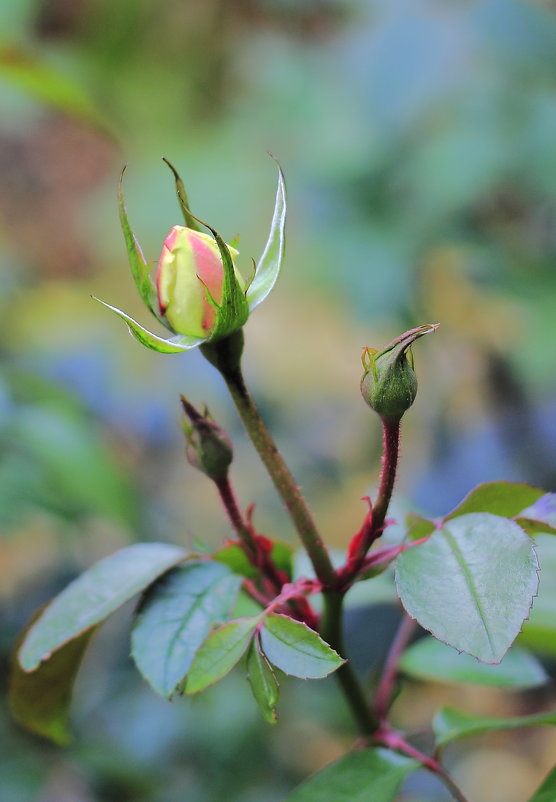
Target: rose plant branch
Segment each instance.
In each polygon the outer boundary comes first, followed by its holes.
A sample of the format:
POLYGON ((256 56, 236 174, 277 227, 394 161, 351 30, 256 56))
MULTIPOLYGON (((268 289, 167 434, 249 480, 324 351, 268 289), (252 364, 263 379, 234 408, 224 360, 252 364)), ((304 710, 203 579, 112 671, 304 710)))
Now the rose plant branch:
POLYGON ((240 359, 230 361, 223 356, 229 348, 228 342, 204 345, 203 351, 207 357, 220 371, 248 434, 281 497, 312 563, 317 576, 324 586, 335 586, 336 576, 329 554, 300 490, 267 428, 251 395, 248 390, 241 370, 240 359))
MULTIPOLYGON (((500 663, 522 627, 538 589, 538 562, 530 535, 556 532, 556 495, 525 485, 496 482, 480 486, 444 518, 433 521, 416 515, 407 516, 404 542, 371 549, 384 532, 398 469, 401 420, 418 393, 411 346, 416 340, 436 330, 437 324, 422 325, 400 334, 380 351, 364 348, 361 394, 381 421, 383 450, 377 496, 369 505, 359 531, 351 538, 343 565, 336 569, 310 510, 260 414, 242 375, 243 329, 251 312, 266 298, 276 282, 284 258, 286 199, 281 169, 268 239, 251 277, 246 280, 237 267, 238 251, 190 211, 185 187, 175 168, 165 159, 174 176, 177 197, 185 225, 173 225, 163 243, 154 278, 129 222, 120 180, 118 196, 120 219, 133 279, 149 312, 166 330, 164 336, 153 333, 115 306, 104 304, 122 319, 137 342, 162 354, 180 354, 198 346, 224 380, 246 430, 284 504, 314 570, 315 579, 295 576, 292 547, 257 532, 252 520, 253 504, 243 513, 229 477, 233 453, 231 439, 205 408, 201 412, 182 396, 187 459, 214 483, 234 535, 212 554, 199 555, 165 543, 138 543, 116 552, 85 571, 38 613, 23 633, 15 661, 9 702, 16 718, 28 728, 61 744, 69 739, 68 714, 72 685, 89 640, 100 624, 121 605, 140 593, 131 636, 133 660, 152 688, 166 698, 199 693, 225 677, 236 666, 241 665, 262 716, 271 724, 276 721, 280 685, 285 675, 318 680, 334 672, 365 746, 361 755, 353 751, 307 780, 290 800, 337 802, 335 789, 345 785, 353 795, 393 802, 406 776, 420 765, 439 776, 457 802, 469 802, 437 758, 445 742, 485 728, 484 720, 469 726, 469 714, 446 711, 432 722, 437 744, 433 758, 419 751, 388 720, 400 665, 410 674, 415 646, 408 644, 416 621, 431 634, 430 643, 476 657, 482 666, 500 663), (406 612, 390 648, 373 700, 344 653, 344 604, 353 583, 368 581, 395 565, 395 589, 406 612), (322 595, 322 616, 317 616, 308 598, 322 595)), ((450 660, 427 665, 428 672, 449 671, 450 660)), ((541 666, 527 669, 527 681, 539 684, 541 666)), ((556 772, 546 780, 556 799, 556 772)))

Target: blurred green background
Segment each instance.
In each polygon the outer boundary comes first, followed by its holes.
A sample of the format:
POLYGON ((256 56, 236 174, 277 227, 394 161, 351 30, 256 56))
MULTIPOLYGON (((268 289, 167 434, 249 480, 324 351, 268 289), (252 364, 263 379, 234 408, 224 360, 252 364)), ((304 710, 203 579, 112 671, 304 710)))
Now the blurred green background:
MULTIPOLYGON (((556 18, 552 2, 504 0, 0 0, 0 579, 2 680, 4 689, 12 641, 31 613, 86 565, 134 540, 159 540, 215 546, 229 533, 211 486, 184 461, 178 395, 184 391, 196 405, 205 401, 236 442, 235 482, 243 505, 256 500, 259 530, 292 541, 292 530, 216 376, 198 353, 163 357, 140 348, 117 319, 89 298, 93 293, 148 323, 132 284, 118 223, 115 193, 121 164, 128 163, 125 186, 130 218, 149 259, 156 260, 168 228, 180 221, 171 175, 160 159, 167 156, 184 175, 194 210, 229 239, 241 232, 240 265, 246 274, 265 243, 274 197, 276 173, 269 150, 285 169, 289 193, 288 256, 279 284, 247 325, 246 372, 265 415, 333 548, 344 549, 365 513, 360 498, 374 489, 380 450, 380 430, 359 396, 360 349, 384 344, 408 327, 438 321, 442 328, 415 348, 421 392, 406 422, 395 514, 400 522, 408 506, 432 516, 448 511, 475 484, 493 479, 524 480, 556 491, 556 18)), ((279 802, 300 779, 343 752, 353 741, 353 728, 333 682, 284 682, 279 723, 272 730, 262 723, 239 673, 198 699, 166 703, 141 682, 128 657, 129 608, 110 621, 93 645, 78 683, 74 712, 75 744, 63 751, 25 734, 3 712, 0 721, 0 799, 4 802, 279 802)), ((474 802, 521 802, 554 763, 556 736, 548 730, 490 735, 448 752, 448 762, 474 802)), ((478 688, 411 683, 395 706, 399 725, 425 728, 437 704, 454 702, 470 711, 511 715, 555 704, 553 688, 525 696, 478 688)), ((351 610, 347 626, 362 671, 382 660, 397 615, 388 593, 369 591, 351 610)), ((539 603, 539 624, 556 631, 556 557, 549 541, 539 603)), ((446 792, 423 771, 410 779, 403 800, 445 802, 446 792)), ((556 652, 543 644, 547 668, 556 652)))

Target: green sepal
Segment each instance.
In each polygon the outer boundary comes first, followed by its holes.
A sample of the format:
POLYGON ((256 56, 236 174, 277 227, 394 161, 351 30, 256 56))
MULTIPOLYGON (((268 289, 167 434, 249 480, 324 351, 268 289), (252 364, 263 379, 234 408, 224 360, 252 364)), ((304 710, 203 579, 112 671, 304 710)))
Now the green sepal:
POLYGON ((140 245, 131 228, 127 214, 122 186, 126 165, 121 172, 118 188, 118 201, 120 222, 126 247, 131 272, 138 291, 143 301, 147 307, 160 323, 169 328, 168 322, 158 313, 158 303, 156 290, 150 277, 150 267, 144 256, 140 245))
POLYGON ((139 324, 132 318, 120 309, 93 296, 94 299, 98 301, 117 315, 126 323, 131 334, 139 343, 152 350, 162 353, 180 353, 191 349, 207 341, 206 339, 196 337, 189 335, 179 335, 166 339, 158 336, 150 332, 139 324))
POLYGON ((265 247, 256 267, 254 276, 248 287, 246 294, 250 310, 252 310, 266 298, 274 286, 278 277, 283 262, 285 250, 285 228, 287 205, 284 177, 281 169, 278 165, 278 183, 274 210, 269 235, 265 247))
POLYGON ((177 170, 167 158, 163 157, 163 160, 170 169, 174 175, 177 199, 183 215, 186 227, 202 233, 202 229, 197 220, 192 214, 190 210, 188 198, 183 181, 180 176, 177 170))
POLYGON ((249 317, 249 308, 244 291, 237 280, 231 255, 227 245, 217 231, 208 224, 204 223, 215 239, 221 255, 224 272, 224 278, 222 288, 222 300, 220 305, 216 304, 206 289, 208 299, 216 308, 216 318, 214 327, 208 339, 209 342, 221 339, 243 327, 249 317))
POLYGON ((361 393, 366 403, 383 418, 399 421, 415 399, 417 392, 417 380, 413 365, 413 360, 410 349, 412 344, 419 338, 438 329, 438 324, 427 324, 407 331, 395 339, 379 352, 374 349, 364 348, 362 361, 365 371, 361 381, 361 393))

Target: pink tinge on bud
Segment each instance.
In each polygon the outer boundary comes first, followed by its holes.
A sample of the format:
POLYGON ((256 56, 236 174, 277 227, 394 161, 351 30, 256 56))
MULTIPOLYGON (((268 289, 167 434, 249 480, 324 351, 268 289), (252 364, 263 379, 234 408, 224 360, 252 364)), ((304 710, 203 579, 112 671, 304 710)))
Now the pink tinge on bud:
MULTIPOLYGON (((220 304, 222 300, 224 272, 220 254, 216 256, 213 250, 201 239, 191 237, 190 241, 195 260, 197 277, 216 303, 220 304)), ((216 310, 204 294, 203 315, 201 324, 204 331, 209 332, 215 324, 216 310)))
MULTIPOLYGON (((204 337, 210 334, 215 325, 217 311, 212 301, 219 305, 222 301, 224 272, 221 255, 215 240, 209 235, 179 225, 172 228, 164 242, 157 268, 156 280, 159 309, 177 333, 204 337)), ((232 259, 237 255, 237 250, 229 248, 232 259)), ((236 273, 238 280, 243 285, 241 277, 236 273)))

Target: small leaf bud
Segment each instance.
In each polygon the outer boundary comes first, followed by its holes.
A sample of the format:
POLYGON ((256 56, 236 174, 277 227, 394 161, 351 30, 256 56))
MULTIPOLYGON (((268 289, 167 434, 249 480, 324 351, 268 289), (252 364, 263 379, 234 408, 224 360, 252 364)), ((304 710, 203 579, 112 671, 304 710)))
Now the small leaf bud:
POLYGON ((361 392, 366 403, 383 418, 399 420, 415 399, 417 391, 417 380, 414 368, 411 346, 416 339, 436 330, 439 324, 428 324, 405 332, 394 340, 380 352, 370 348, 363 349, 362 361, 365 371, 361 381, 361 392))
POLYGON ((202 415, 185 397, 181 396, 182 405, 189 422, 184 422, 183 427, 187 441, 186 452, 186 457, 191 464, 215 482, 219 482, 227 477, 228 470, 233 458, 233 450, 231 440, 225 431, 210 418, 207 408, 202 415))

